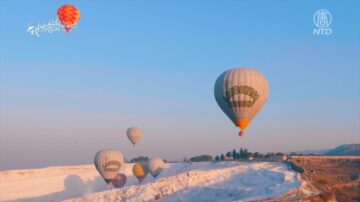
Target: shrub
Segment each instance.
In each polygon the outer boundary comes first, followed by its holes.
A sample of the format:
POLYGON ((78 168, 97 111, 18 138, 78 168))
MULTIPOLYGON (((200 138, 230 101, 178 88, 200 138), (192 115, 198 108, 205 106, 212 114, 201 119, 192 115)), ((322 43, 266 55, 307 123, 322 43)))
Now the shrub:
POLYGON ((360 178, 359 177, 358 175, 354 175, 354 174, 350 176, 351 181, 354 181, 360 178))
POLYGON ((191 157, 190 161, 191 160, 193 162, 206 162, 214 160, 212 158, 212 156, 206 155, 203 155, 199 156, 191 157))
POLYGON ((144 156, 138 156, 140 157, 136 157, 130 160, 131 163, 143 163, 148 161, 148 157, 144 156))
POLYGON ((289 162, 289 165, 291 169, 299 173, 304 173, 304 169, 301 167, 292 162, 289 162))

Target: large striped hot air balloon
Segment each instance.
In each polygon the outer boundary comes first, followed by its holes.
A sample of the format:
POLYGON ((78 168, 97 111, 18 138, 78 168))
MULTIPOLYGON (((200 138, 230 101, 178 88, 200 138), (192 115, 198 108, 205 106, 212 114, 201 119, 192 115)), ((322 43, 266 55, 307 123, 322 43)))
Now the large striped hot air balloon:
POLYGON ((110 183, 114 177, 116 177, 120 169, 124 164, 124 158, 123 154, 119 151, 114 149, 103 149, 105 150, 100 150, 95 156, 94 163, 97 170, 106 182, 106 183, 110 183))
POLYGON ((244 136, 245 135, 244 131, 258 112, 259 112, 266 102, 268 98, 269 94, 269 88, 268 83, 265 77, 260 73, 254 69, 250 68, 236 68, 223 72, 218 78, 215 83, 214 92, 216 101, 225 114, 233 121, 233 123, 241 129, 240 136, 244 136))
POLYGON ((67 32, 68 32, 76 25, 80 18, 80 12, 78 8, 72 5, 67 4, 62 6, 58 9, 57 13, 59 21, 61 22, 67 32))

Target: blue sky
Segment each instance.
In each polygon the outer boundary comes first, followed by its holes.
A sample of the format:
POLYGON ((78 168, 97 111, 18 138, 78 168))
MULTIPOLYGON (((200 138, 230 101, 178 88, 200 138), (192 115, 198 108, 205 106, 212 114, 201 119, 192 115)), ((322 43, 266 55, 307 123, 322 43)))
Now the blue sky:
POLYGON ((98 149, 110 147, 121 149, 128 158, 140 155, 159 156, 170 159, 177 159, 194 155, 223 153, 233 148, 247 147, 251 151, 291 151, 334 147, 340 144, 360 143, 360 1, 354 1, 132 1, 37 1, 3 0, 0 4, 0 112, 0 168, 22 168, 55 165, 89 163, 98 149), (238 138, 236 129, 216 104, 213 94, 213 88, 216 77, 229 68, 242 66, 255 67, 267 77, 270 85, 270 97, 268 102, 249 127, 245 138, 238 138), (26 30, 29 26, 55 19, 57 8, 64 4, 74 4, 80 9, 81 18, 76 28, 69 35, 62 32, 51 33, 40 33, 40 37, 31 36, 26 30), (332 34, 328 36, 313 36, 313 13, 319 9, 328 9, 332 15, 332 34), (137 147, 133 149, 124 134, 129 126, 140 126, 146 134, 137 147))

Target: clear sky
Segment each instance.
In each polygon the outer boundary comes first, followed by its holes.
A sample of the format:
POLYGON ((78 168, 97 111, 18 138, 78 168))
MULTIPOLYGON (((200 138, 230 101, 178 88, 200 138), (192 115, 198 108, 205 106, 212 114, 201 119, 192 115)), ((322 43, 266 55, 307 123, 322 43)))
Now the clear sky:
POLYGON ((96 1, 0 0, 0 169, 21 168, 90 163, 98 150, 104 148, 118 148, 129 158, 140 155, 157 156, 174 159, 203 154, 220 154, 234 148, 246 147, 251 151, 293 151, 330 148, 344 143, 360 143, 360 1, 158 1, 96 1), (247 129, 247 138, 237 137, 238 130, 218 107, 214 99, 213 88, 217 76, 227 69, 240 66, 255 67, 267 77, 270 85, 269 101, 247 129), (39 38, 25 32, 29 26, 55 19, 57 10, 62 4, 74 4, 80 9, 81 17, 76 29, 67 34, 63 32, 41 33, 39 38), (332 13, 331 36, 314 36, 313 14, 319 9, 327 9, 332 13), (144 137, 134 149, 124 134, 129 126, 137 126, 143 129, 144 137))

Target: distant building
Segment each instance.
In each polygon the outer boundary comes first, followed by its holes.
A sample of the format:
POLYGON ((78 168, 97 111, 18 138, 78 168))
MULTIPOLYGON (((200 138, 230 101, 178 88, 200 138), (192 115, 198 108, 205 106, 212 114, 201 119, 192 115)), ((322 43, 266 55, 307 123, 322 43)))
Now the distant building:
POLYGON ((225 157, 225 161, 233 161, 234 160, 233 157, 225 157))
POLYGON ((287 155, 283 155, 282 157, 282 161, 287 161, 289 158, 289 156, 287 155))

